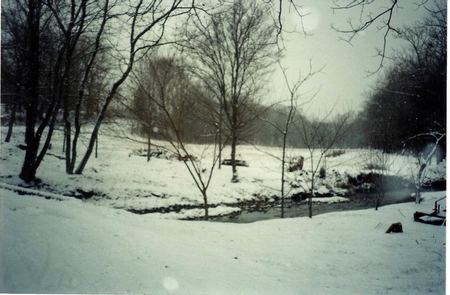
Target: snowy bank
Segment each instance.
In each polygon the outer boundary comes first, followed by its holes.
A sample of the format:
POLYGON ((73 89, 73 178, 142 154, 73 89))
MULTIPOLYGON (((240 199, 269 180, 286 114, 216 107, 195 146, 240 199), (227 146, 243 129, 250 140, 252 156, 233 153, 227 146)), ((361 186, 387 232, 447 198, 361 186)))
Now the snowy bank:
MULTIPOLYGON (((203 204, 203 198, 183 162, 176 159, 152 158, 148 163, 145 157, 135 156, 132 152, 146 147, 146 144, 131 141, 116 137, 106 129, 99 137, 99 149, 98 158, 92 157, 82 175, 69 175, 65 173, 64 153, 62 151, 63 133, 60 129, 55 131, 52 146, 37 172, 37 176, 41 181, 31 188, 45 194, 50 193, 78 198, 97 205, 123 209, 138 213, 166 214, 165 218, 191 219, 199 217, 203 204)), ((238 167, 240 183, 230 183, 231 175, 231 166, 225 166, 215 170, 207 192, 210 209, 209 216, 218 216, 226 214, 234 214, 244 210, 248 203, 262 204, 272 207, 280 204, 281 162, 274 157, 280 155, 281 149, 273 147, 256 147, 243 145, 238 147, 239 155, 251 165, 247 167, 238 167)), ((371 171, 366 169, 373 150, 347 150, 338 156, 326 158, 326 179, 316 179, 316 195, 330 198, 317 198, 316 203, 348 202, 347 195, 354 189, 349 186, 349 179, 371 171)), ((2 183, 18 186, 27 187, 18 176, 23 162, 25 152, 17 147, 23 140, 24 126, 16 126, 10 143, 1 142, 1 160, 0 179, 2 183)), ((310 161, 306 161, 303 170, 286 174, 286 199, 305 195, 311 182, 310 161)), ((400 155, 393 155, 389 173, 406 181, 412 177, 417 165, 414 158, 400 155)), ((206 177, 214 148, 200 145, 189 144, 188 148, 201 162, 206 177)), ((446 179, 446 165, 445 161, 438 164, 432 164, 427 171, 427 179, 446 179)), ((289 158, 308 155, 308 151, 301 149, 288 149, 289 158)), ((230 151, 228 146, 224 151, 224 155, 228 155, 230 151)), ((83 154, 83 145, 78 153, 83 154)))
POLYGON ((412 221, 413 213, 418 210, 428 212, 433 208, 435 201, 446 193, 424 193, 424 201, 419 205, 408 203, 382 207, 377 211, 372 209, 325 214, 309 218, 280 219, 248 224, 214 223, 165 220, 153 214, 139 215, 108 207, 98 206, 71 198, 63 201, 13 192, 1 188, 1 234, 0 255, 1 275, 0 292, 51 293, 136 293, 159 294, 409 294, 445 294, 445 227, 422 224, 412 221), (385 230, 395 221, 403 224, 403 233, 386 234, 385 230))

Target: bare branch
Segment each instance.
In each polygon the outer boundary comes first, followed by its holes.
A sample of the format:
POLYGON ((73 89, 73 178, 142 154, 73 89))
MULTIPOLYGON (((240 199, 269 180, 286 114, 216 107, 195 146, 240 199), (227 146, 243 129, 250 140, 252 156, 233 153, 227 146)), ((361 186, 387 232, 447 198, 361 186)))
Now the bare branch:
POLYGON ((333 0, 334 6, 331 8, 335 11, 342 10, 348 10, 356 8, 361 8, 360 17, 360 24, 355 25, 351 19, 348 21, 349 29, 338 28, 332 24, 332 28, 338 32, 349 36, 341 39, 351 44, 355 36, 372 26, 376 26, 376 24, 381 22, 382 26, 377 26, 378 31, 384 31, 382 45, 379 54, 381 58, 378 67, 372 74, 376 73, 384 67, 387 52, 388 36, 393 32, 398 34, 399 30, 392 25, 393 21, 394 12, 398 7, 398 0, 392 0, 391 4, 387 7, 373 16, 369 15, 367 20, 363 20, 363 12, 369 7, 368 6, 379 2, 372 0, 355 0, 343 5, 340 1, 333 0), (385 20, 386 16, 388 20, 385 20))

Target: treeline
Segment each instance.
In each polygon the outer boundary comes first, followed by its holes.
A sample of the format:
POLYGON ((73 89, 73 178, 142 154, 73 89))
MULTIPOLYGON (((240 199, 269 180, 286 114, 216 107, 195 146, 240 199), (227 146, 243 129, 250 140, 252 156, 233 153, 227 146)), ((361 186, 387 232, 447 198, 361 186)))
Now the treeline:
MULTIPOLYGON (((252 107, 259 109, 259 117, 251 121, 242 134, 239 139, 239 144, 249 144, 278 147, 282 144, 283 136, 276 127, 266 122, 268 120, 278 125, 282 125, 286 119, 286 114, 288 111, 288 106, 273 106, 257 105, 252 107)), ((186 142, 195 143, 207 143, 212 144, 217 139, 218 133, 218 120, 208 120, 207 116, 211 113, 211 109, 196 101, 188 108, 180 108, 179 111, 183 113, 183 119, 186 131, 183 136, 186 142)), ((148 113, 145 111, 156 107, 141 107, 144 105, 149 104, 149 102, 142 103, 142 97, 137 96, 133 102, 136 109, 130 110, 127 106, 127 110, 115 112, 128 115, 124 116, 135 121, 131 131, 135 134, 145 137, 149 136, 153 139, 165 139, 167 135, 164 134, 164 126, 167 122, 157 120, 157 112, 148 113)), ((287 137, 287 146, 293 148, 306 148, 307 146, 302 137, 302 129, 304 124, 313 130, 313 125, 321 125, 321 132, 324 136, 332 130, 340 122, 339 117, 325 121, 318 118, 310 118, 306 115, 294 114, 291 131, 287 137)), ((361 129, 355 124, 354 120, 349 120, 346 127, 349 131, 342 135, 342 138, 336 141, 335 148, 359 148, 366 147, 365 138, 361 129)), ((213 100, 208 102, 214 104, 213 100)), ((355 113, 352 117, 356 119, 355 113)), ((178 107, 174 106, 174 110, 178 107)))
MULTIPOLYGON (((233 160, 238 142, 277 146, 285 139, 276 126, 285 123, 288 107, 280 104, 270 106, 265 103, 265 88, 271 71, 281 56, 277 43, 281 33, 280 18, 274 17, 270 2, 239 0, 205 6, 194 1, 137 1, 81 0, 76 1, 6 0, 2 3, 2 48, 1 63, 2 103, 10 117, 1 123, 9 126, 5 140, 9 141, 16 121, 25 124, 26 153, 20 176, 25 182, 31 182, 51 143, 53 131, 59 126, 64 128, 65 169, 68 174, 82 174, 92 152, 102 122, 109 116, 130 118, 136 123, 132 131, 148 138, 164 139, 173 142, 219 143, 219 147, 231 144, 233 160), (82 125, 89 125, 87 149, 81 156, 78 152, 79 138, 82 125), (168 26, 179 24, 174 35, 168 34, 168 26)), ((428 8, 429 16, 413 26, 398 30, 398 37, 408 45, 391 57, 393 64, 368 95, 362 112, 353 115, 354 121, 338 117, 311 118, 299 108, 293 113, 290 131, 286 139, 288 147, 307 147, 308 133, 313 134, 319 145, 337 128, 347 131, 333 140, 334 146, 346 148, 369 147, 391 152, 406 149, 421 150, 428 142, 437 143, 445 150, 446 115, 447 13, 446 1, 436 0, 428 8)))
MULTIPOLYGON (((231 127, 229 121, 225 120, 225 113, 216 97, 196 79, 185 62, 175 54, 169 56, 157 53, 143 58, 134 69, 130 82, 134 90, 133 95, 121 99, 118 107, 115 111, 115 116, 133 121, 131 132, 145 138, 175 141, 177 135, 182 142, 212 144, 220 141, 225 145, 230 145, 231 127), (173 133, 174 125, 177 131, 173 133)), ((271 105, 264 104, 264 100, 249 99, 241 102, 238 114, 239 129, 238 138, 238 144, 250 144, 270 146, 281 146, 283 139, 283 134, 274 126, 282 126, 285 122, 289 106, 279 104, 271 105)), ((293 114, 291 131, 287 137, 287 147, 304 148, 308 146, 303 137, 304 129, 310 129, 317 137, 324 138, 333 131, 342 120, 339 115, 330 119, 312 118, 306 114, 299 108, 293 114)), ((342 135, 335 143, 336 147, 349 148, 362 147, 364 143, 361 135, 356 133, 357 129, 353 125, 354 120, 348 120, 342 128, 349 131, 342 135)))
POLYGON ((429 9, 429 15, 423 20, 398 32, 398 38, 404 41, 406 45, 403 50, 397 50, 392 57, 393 65, 386 70, 383 78, 379 80, 368 95, 361 115, 361 131, 365 136, 365 143, 370 147, 380 149, 389 152, 409 149, 416 152, 420 152, 429 144, 435 144, 437 139, 440 139, 438 143, 442 150, 446 150, 446 141, 442 136, 446 131, 446 122, 447 44, 447 6, 446 1, 435 1, 435 6, 429 9))

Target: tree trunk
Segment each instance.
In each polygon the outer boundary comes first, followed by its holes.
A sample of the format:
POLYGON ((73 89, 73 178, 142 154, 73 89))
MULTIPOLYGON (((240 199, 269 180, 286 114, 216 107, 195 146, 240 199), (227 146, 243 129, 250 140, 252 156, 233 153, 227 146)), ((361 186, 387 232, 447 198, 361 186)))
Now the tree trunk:
POLYGON ((64 129, 65 147, 66 145, 65 154, 66 174, 73 174, 73 170, 70 169, 71 159, 71 125, 68 119, 68 118, 65 119, 64 129))
POLYGON ((218 139, 219 149, 218 162, 218 169, 221 169, 221 167, 222 159, 221 161, 222 155, 222 129, 223 119, 222 108, 223 108, 221 103, 220 106, 219 122, 218 139))
POLYGON ((416 191, 415 204, 420 204, 421 195, 421 191, 422 177, 424 171, 427 165, 425 162, 424 164, 422 164, 419 170, 416 181, 416 191))
POLYGON ((236 153, 237 137, 237 133, 234 129, 232 132, 231 152, 231 157, 232 173, 232 177, 231 181, 232 183, 236 183, 240 180, 238 180, 238 176, 236 164, 236 153))
POLYGON ((284 218, 284 204, 285 202, 284 197, 285 199, 284 192, 284 171, 285 167, 284 162, 284 158, 282 161, 282 168, 281 185, 281 218, 284 218))
POLYGON ((10 119, 9 119, 7 135, 6 134, 5 142, 9 142, 11 138, 13 131, 13 127, 15 122, 16 116, 17 103, 14 103, 13 106, 13 110, 12 108, 10 119))
POLYGON ((202 191, 203 198, 204 202, 204 206, 205 212, 204 218, 205 220, 209 220, 208 205, 207 196, 206 191, 202 191))
POLYGON ((39 34, 40 24, 40 1, 36 0, 28 0, 28 6, 27 25, 28 31, 27 42, 27 72, 25 84, 27 89, 26 116, 26 122, 25 141, 27 146, 24 163, 19 177, 26 182, 30 182, 34 180, 36 171, 33 167, 36 159, 39 146, 39 142, 35 137, 35 130, 37 115, 37 109, 39 97, 39 75, 40 71, 39 62, 40 40, 39 34))
POLYGON ((62 153, 65 153, 65 147, 66 143, 65 136, 63 138, 62 153))
POLYGON ((95 158, 98 158, 98 134, 95 139, 95 158))
POLYGON ((310 194, 308 198, 308 214, 309 218, 312 218, 313 214, 312 207, 312 199, 314 196, 314 176, 315 176, 313 172, 312 176, 311 189, 310 194))
POLYGON ((384 193, 380 192, 377 196, 376 200, 375 209, 377 211, 379 207, 380 206, 382 201, 384 197, 384 193))
MULTIPOLYGON (((109 2, 107 0, 104 4, 104 12, 101 24, 96 36, 94 49, 92 52, 90 59, 84 72, 83 78, 81 82, 80 86, 78 90, 78 96, 75 110, 74 121, 75 129, 72 147, 72 157, 70 165, 70 170, 72 174, 74 170, 77 157, 77 145, 80 133, 81 133, 81 125, 80 121, 82 104, 84 95, 84 90, 91 72, 93 66, 97 56, 98 51, 100 44, 100 39, 103 34, 104 29, 107 19, 107 11, 109 6, 109 2)), ((96 147, 95 158, 97 158, 98 139, 96 142, 96 147)), ((83 2, 84 8, 86 8, 86 2, 83 2)), ((82 13, 86 13, 84 9, 82 13)))
POLYGON ((377 188, 379 191, 378 195, 377 193, 376 205, 375 210, 377 211, 383 200, 385 196, 386 191, 385 180, 384 178, 387 173, 387 171, 383 170, 381 174, 379 176, 379 180, 376 181, 378 187, 377 188))
POLYGON ((309 218, 312 218, 312 196, 310 195, 308 199, 308 214, 309 218))
POLYGON ((37 142, 38 143, 35 139, 30 139, 32 140, 28 140, 27 146, 24 163, 21 172, 19 176, 22 180, 28 183, 34 180, 35 178, 36 173, 36 169, 34 169, 35 163, 37 156, 38 146, 37 142))
POLYGON ((82 174, 83 171, 94 149, 94 146, 97 140, 99 130, 107 111, 108 107, 115 95, 119 87, 125 80, 130 72, 132 68, 132 60, 128 68, 121 77, 113 86, 105 101, 105 102, 100 112, 95 125, 91 134, 90 140, 86 151, 75 172, 75 174, 82 174))
POLYGON ((94 146, 96 142, 99 129, 103 119, 103 116, 100 114, 99 118, 98 118, 93 130, 91 136, 87 149, 85 154, 74 173, 77 174, 82 174, 83 171, 91 155, 94 150, 94 146))
POLYGON ((151 140, 150 131, 148 131, 147 134, 147 140, 148 138, 147 145, 147 162, 151 161, 150 160, 151 152, 151 140))
POLYGON ((74 174, 82 174, 83 171, 93 151, 95 142, 96 142, 99 130, 107 111, 108 107, 115 95, 118 89, 127 78, 133 68, 134 61, 136 52, 135 47, 136 43, 131 42, 130 55, 126 69, 118 80, 113 84, 111 89, 107 96, 98 116, 97 120, 93 129, 87 149, 74 174))
MULTIPOLYGON (((20 175, 19 176, 21 179, 28 183, 35 179, 36 172, 46 153, 50 145, 51 140, 59 108, 59 105, 56 105, 53 110, 52 118, 48 127, 48 131, 46 139, 42 148, 38 155, 39 146, 43 130, 48 122, 44 122, 40 125, 36 134, 32 141, 27 145, 27 147, 24 164, 20 175)), ((45 117, 46 119, 50 117, 50 115, 45 117)))
POLYGON ((80 133, 81 133, 81 127, 79 122, 76 118, 75 121, 75 128, 73 140, 72 145, 72 152, 69 170, 71 171, 70 174, 73 174, 73 172, 75 168, 75 164, 77 156, 77 145, 80 133))
MULTIPOLYGON (((281 218, 284 218, 284 207, 285 199, 284 201, 285 196, 284 192, 285 166, 286 148, 287 132, 286 130, 284 134, 283 132, 283 137, 282 156, 282 162, 281 181, 281 218)), ((288 120, 290 119, 289 117, 288 120)))

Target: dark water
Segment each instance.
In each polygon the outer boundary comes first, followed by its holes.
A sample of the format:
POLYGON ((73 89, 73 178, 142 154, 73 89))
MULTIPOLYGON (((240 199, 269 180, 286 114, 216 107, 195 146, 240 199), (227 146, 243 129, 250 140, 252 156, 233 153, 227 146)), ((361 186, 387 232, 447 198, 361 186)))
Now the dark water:
MULTIPOLYGON (((375 209, 376 201, 378 194, 370 193, 358 193, 347 197, 350 201, 345 203, 323 204, 313 204, 313 216, 326 213, 333 212, 367 209, 371 208, 375 209)), ((257 221, 281 218, 281 210, 279 202, 278 202, 272 206, 257 206, 260 208, 249 208, 249 210, 242 210, 241 214, 233 216, 227 216, 211 218, 211 221, 221 222, 244 223, 249 223, 257 221)), ((403 189, 387 192, 381 202, 380 206, 385 206, 385 205, 409 202, 413 202, 416 200, 410 195, 415 191, 411 189, 403 189)), ((285 218, 302 217, 308 216, 308 206, 306 201, 296 202, 286 198, 284 214, 285 218)))

